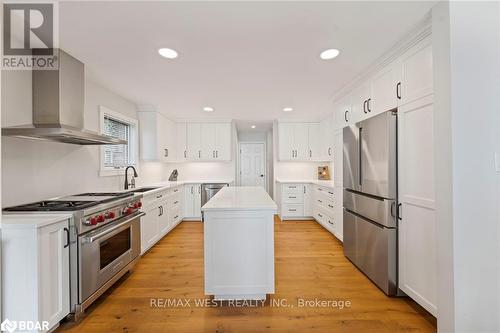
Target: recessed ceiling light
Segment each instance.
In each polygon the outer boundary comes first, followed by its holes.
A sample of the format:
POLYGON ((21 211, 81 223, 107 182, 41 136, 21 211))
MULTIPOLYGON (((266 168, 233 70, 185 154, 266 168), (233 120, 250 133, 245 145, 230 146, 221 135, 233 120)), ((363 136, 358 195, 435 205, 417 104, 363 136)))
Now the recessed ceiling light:
POLYGON ((283 108, 284 113, 285 112, 288 112, 293 111, 293 108, 291 107, 287 107, 283 108))
POLYGON ((203 111, 207 112, 211 112, 215 110, 211 107, 203 107, 203 111))
POLYGON ((254 125, 252 125, 251 128, 254 129, 257 127, 254 125))
POLYGON ((178 54, 175 50, 168 48, 160 48, 158 51, 158 53, 162 56, 166 58, 171 59, 177 58, 178 54))
POLYGON ((320 58, 324 60, 329 60, 334 58, 338 56, 340 52, 336 49, 329 49, 322 52, 321 51, 320 58))

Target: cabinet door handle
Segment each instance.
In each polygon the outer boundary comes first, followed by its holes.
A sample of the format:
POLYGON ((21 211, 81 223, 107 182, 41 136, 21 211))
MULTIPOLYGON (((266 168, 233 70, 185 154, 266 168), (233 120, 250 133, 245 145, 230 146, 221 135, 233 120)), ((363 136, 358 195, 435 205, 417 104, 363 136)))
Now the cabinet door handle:
POLYGON ((312 156, 312 150, 310 150, 310 154, 309 154, 311 158, 312 156))
POLYGON ((215 151, 213 151, 213 158, 215 158, 215 151))
POLYGON ((216 150, 216 158, 218 158, 218 150, 216 150))
POLYGON ((289 186, 289 188, 296 188, 296 186, 289 186))
POLYGON ((159 211, 159 215, 157 216, 161 216, 162 215, 161 208, 163 207, 160 206, 158 207, 159 211))
POLYGON ((368 112, 371 112, 372 111, 370 106, 371 100, 371 99, 370 97, 367 101, 367 108, 368 112))
POLYGON ((396 86, 396 93, 397 99, 401 100, 401 82, 398 82, 396 86))
POLYGON ((319 217, 323 217, 323 215, 319 213, 317 214, 319 217))
POLYGON ((184 158, 187 158, 187 150, 184 150, 184 158))
POLYGON ((304 186, 303 189, 303 193, 306 194, 306 186, 304 186))
POLYGON ((174 205, 178 204, 180 202, 178 201, 174 201, 174 205))
POLYGON ((344 114, 345 123, 346 122, 348 122, 348 115, 349 111, 347 109, 344 114))
POLYGON ((334 223, 329 220, 328 219, 328 223, 332 225, 334 225, 334 223))
POLYGON ((160 198, 164 195, 159 195, 155 197, 158 199, 160 198))
POLYGON ((367 109, 368 100, 365 100, 363 104, 363 111, 366 115, 368 112, 368 107, 367 109))
POLYGON ((200 195, 201 191, 201 186, 198 186, 198 192, 200 195))
POLYGON ((64 249, 65 248, 69 247, 70 243, 70 233, 68 228, 64 227, 64 229, 63 229, 66 234, 66 244, 64 245, 64 249))
POLYGON ((201 157, 201 150, 199 150, 199 155, 198 153, 200 159, 201 157))
POLYGON ((191 186, 191 194, 195 193, 194 192, 193 186, 191 186))
POLYGON ((165 153, 164 157, 168 157, 168 153, 169 155, 168 150, 169 149, 164 149, 165 153))
POLYGON ((335 193, 328 191, 329 194, 332 195, 335 193))
POLYGON ((180 216, 177 215, 173 218, 176 219, 180 216))
POLYGON ((317 201, 321 203, 324 202, 322 200, 318 199, 317 201))
POLYGON ((331 156, 331 152, 332 148, 330 146, 328 149, 328 155, 331 156))

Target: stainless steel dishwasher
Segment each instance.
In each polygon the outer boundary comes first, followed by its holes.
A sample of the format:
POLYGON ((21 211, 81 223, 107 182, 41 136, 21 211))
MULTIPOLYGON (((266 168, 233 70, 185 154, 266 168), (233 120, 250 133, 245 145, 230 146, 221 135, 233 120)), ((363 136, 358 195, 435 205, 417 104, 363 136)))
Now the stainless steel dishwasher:
POLYGON ((227 183, 205 183, 201 185, 201 206, 205 205, 214 195, 224 187, 229 186, 229 184, 227 183))

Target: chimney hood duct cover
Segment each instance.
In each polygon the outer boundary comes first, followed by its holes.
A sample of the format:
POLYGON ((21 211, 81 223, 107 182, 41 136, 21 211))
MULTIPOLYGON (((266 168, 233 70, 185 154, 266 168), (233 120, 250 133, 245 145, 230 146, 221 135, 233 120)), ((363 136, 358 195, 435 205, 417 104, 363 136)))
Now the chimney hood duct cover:
POLYGON ((2 135, 16 137, 51 141, 83 145, 127 144, 128 141, 90 131, 84 129, 84 64, 62 50, 57 49, 59 64, 59 70, 32 70, 33 102, 33 125, 2 128, 2 135))

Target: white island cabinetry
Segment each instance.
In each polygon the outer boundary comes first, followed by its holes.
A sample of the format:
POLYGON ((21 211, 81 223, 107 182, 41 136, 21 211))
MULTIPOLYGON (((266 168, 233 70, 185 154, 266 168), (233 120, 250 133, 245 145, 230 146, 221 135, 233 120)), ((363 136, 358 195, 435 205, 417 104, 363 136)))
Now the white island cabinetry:
POLYGON ((262 187, 226 187, 221 190, 201 208, 204 214, 204 246, 205 280, 205 294, 214 296, 215 300, 265 300, 267 294, 273 294, 275 289, 274 262, 274 215, 277 210, 277 206, 262 187))

